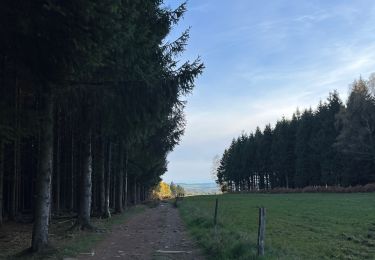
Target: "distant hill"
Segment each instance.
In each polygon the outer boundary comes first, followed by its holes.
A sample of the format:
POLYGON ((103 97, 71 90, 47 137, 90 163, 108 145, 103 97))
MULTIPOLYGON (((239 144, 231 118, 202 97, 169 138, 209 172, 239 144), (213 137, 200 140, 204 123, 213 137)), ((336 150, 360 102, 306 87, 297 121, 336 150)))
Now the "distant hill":
POLYGON ((183 187, 187 196, 196 195, 202 195, 217 194, 221 194, 221 191, 219 186, 215 183, 175 183, 183 187))

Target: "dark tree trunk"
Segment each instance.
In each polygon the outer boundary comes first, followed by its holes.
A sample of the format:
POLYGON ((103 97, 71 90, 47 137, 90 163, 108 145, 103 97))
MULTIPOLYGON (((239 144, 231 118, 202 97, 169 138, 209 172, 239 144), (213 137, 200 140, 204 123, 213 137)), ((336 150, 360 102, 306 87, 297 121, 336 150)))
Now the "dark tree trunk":
POLYGON ((83 144, 83 167, 81 175, 80 201, 78 218, 77 223, 79 229, 86 229, 84 228, 92 229, 90 221, 91 204, 92 194, 92 165, 91 142, 91 134, 89 130, 83 144))
POLYGON ((118 160, 119 166, 116 175, 117 176, 115 186, 116 184, 115 195, 115 209, 116 213, 122 213, 123 211, 122 205, 123 191, 123 175, 124 177, 123 171, 124 167, 124 163, 123 148, 121 143, 119 146, 118 156, 119 154, 119 162, 118 160))
POLYGON ((97 189, 98 184, 97 163, 97 150, 96 143, 95 141, 91 143, 91 155, 92 165, 91 184, 91 212, 95 212, 97 209, 97 199, 96 195, 98 194, 97 189))
POLYGON ((46 99, 46 115, 45 122, 43 122, 43 128, 41 142, 41 146, 40 171, 37 176, 37 192, 35 206, 35 213, 32 238, 32 251, 40 251, 46 247, 48 243, 48 238, 49 218, 51 199, 51 183, 53 164, 52 166, 53 158, 53 105, 52 96, 48 95, 46 99))
POLYGON ((101 216, 105 215, 105 168, 104 161, 105 163, 104 156, 105 156, 104 149, 104 143, 103 138, 100 138, 100 140, 98 146, 99 151, 98 152, 98 159, 97 157, 98 162, 97 163, 98 167, 97 171, 98 171, 99 191, 99 215, 101 216))
POLYGON ((70 161, 71 165, 70 172, 70 186, 69 209, 70 211, 74 211, 74 189, 75 185, 74 178, 75 174, 74 173, 75 166, 74 159, 75 152, 74 147, 74 133, 72 130, 71 141, 71 156, 70 161))
POLYGON ((4 176, 4 144, 1 140, 0 142, 0 227, 2 226, 3 216, 3 194, 4 176))
POLYGON ((139 183, 137 186, 137 201, 140 202, 141 202, 141 186, 139 183))
POLYGON ((137 186, 136 177, 134 177, 134 192, 133 190, 134 194, 134 205, 138 204, 137 203, 137 186))
POLYGON ((116 181, 117 177, 116 170, 116 162, 115 158, 116 153, 113 153, 112 155, 113 159, 111 160, 115 163, 114 164, 111 169, 111 172, 112 170, 113 174, 111 174, 111 191, 110 189, 111 194, 110 199, 110 207, 115 208, 115 204, 116 198, 115 193, 116 195, 116 181))
POLYGON ((60 138, 61 134, 60 127, 60 114, 58 110, 57 115, 57 121, 56 128, 57 126, 56 133, 56 140, 55 165, 55 170, 53 178, 55 183, 55 191, 54 196, 55 194, 54 201, 54 208, 56 212, 60 212, 60 190, 61 182, 60 184, 61 178, 61 171, 60 154, 61 142, 60 138))
POLYGON ((125 163, 125 181, 124 186, 125 190, 124 195, 124 206, 125 210, 127 209, 128 199, 128 155, 127 150, 125 156, 126 156, 125 163))
POLYGON ((289 187, 289 181, 288 174, 286 174, 285 177, 286 188, 288 189, 289 187))
POLYGON ((17 213, 18 209, 18 200, 19 192, 18 194, 19 186, 18 188, 19 182, 19 169, 20 165, 19 163, 20 143, 19 138, 17 133, 16 139, 14 143, 14 169, 12 181, 11 200, 10 208, 9 217, 11 220, 15 220, 16 218, 17 213))
POLYGON ((259 176, 259 189, 263 190, 264 188, 265 190, 265 185, 264 176, 266 176, 262 173, 260 173, 259 176))
POLYGON ((111 217, 110 208, 110 189, 111 177, 111 173, 112 147, 111 143, 109 140, 108 145, 107 160, 106 179, 105 183, 106 187, 105 192, 105 196, 104 213, 103 217, 105 218, 109 218, 111 217))
POLYGON ((18 195, 19 171, 19 165, 20 167, 19 160, 20 147, 19 128, 19 95, 20 90, 18 85, 17 78, 15 80, 15 118, 14 116, 15 122, 14 121, 15 130, 14 151, 14 155, 13 159, 14 169, 11 184, 11 198, 9 208, 9 219, 11 220, 15 220, 16 218, 17 211, 18 205, 18 195))

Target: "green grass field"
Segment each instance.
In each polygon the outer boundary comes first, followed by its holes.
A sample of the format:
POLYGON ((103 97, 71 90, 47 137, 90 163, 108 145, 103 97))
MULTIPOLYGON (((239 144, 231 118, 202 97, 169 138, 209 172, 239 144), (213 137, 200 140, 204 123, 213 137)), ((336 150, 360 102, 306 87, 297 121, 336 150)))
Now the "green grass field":
POLYGON ((179 205, 180 212, 189 230, 204 250, 209 259, 251 259, 256 258, 258 221, 258 207, 263 206, 267 209, 265 259, 375 259, 375 193, 351 194, 303 194, 230 194, 215 196, 199 196, 185 198, 179 205), (213 226, 213 218, 215 197, 219 197, 218 222, 216 232, 213 226))

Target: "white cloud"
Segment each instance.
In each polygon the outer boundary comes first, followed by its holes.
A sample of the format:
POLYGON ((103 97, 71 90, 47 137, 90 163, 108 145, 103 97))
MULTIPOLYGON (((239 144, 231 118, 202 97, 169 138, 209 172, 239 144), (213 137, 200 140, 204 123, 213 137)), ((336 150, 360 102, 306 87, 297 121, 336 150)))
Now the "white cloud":
POLYGON ((200 40, 209 40, 210 44, 201 48, 206 51, 202 54, 208 65, 205 73, 200 81, 205 86, 199 86, 195 95, 189 98, 187 109, 187 128, 180 146, 169 156, 170 164, 166 178, 170 180, 187 181, 209 181, 212 158, 217 154, 221 155, 232 139, 240 134, 243 129, 247 132, 254 131, 257 125, 262 128, 268 123, 273 124, 284 115, 289 119, 298 106, 301 109, 316 106, 321 99, 325 99, 334 88, 340 92, 341 98, 346 99, 350 82, 361 75, 366 77, 375 70, 375 13, 375 6, 368 7, 373 15, 349 35, 332 36, 318 33, 326 28, 319 27, 317 35, 324 37, 319 39, 311 38, 308 31, 297 31, 304 33, 305 38, 297 38, 302 42, 282 42, 287 38, 293 38, 296 23, 308 26, 326 22, 331 19, 337 19, 350 25, 358 15, 358 9, 343 5, 332 10, 324 9, 317 9, 313 12, 291 16, 284 19, 272 19, 255 23, 244 23, 200 40), (275 61, 270 60, 273 53, 280 54, 275 61), (241 55, 235 57, 237 48, 241 51, 241 55), (312 39, 318 46, 308 45, 312 39), (217 71, 218 66, 226 72, 222 73, 217 71), (248 48, 239 48, 243 46, 251 46, 248 48), (217 60, 209 60, 214 56, 217 60))
POLYGON ((319 100, 327 97, 329 91, 336 89, 340 91, 342 97, 346 97, 348 86, 353 80, 361 74, 365 77, 375 69, 375 45, 359 50, 343 46, 338 48, 330 58, 336 61, 325 67, 318 63, 313 66, 308 70, 274 72, 270 74, 265 71, 256 75, 250 73, 241 76, 252 78, 255 84, 263 81, 270 77, 276 80, 279 78, 284 85, 262 96, 253 97, 248 95, 231 96, 223 97, 211 101, 212 110, 200 111, 200 107, 195 108, 188 105, 187 116, 187 127, 181 145, 173 155, 169 167, 169 172, 166 176, 167 179, 183 181, 193 180, 198 181, 211 181, 210 173, 211 160, 215 154, 221 154, 228 145, 233 137, 237 137, 243 130, 247 132, 254 131, 257 125, 263 128, 267 123, 274 123, 283 116, 290 118, 297 107, 302 108, 314 107, 318 104, 319 100), (184 157, 191 157, 190 161, 180 159, 184 157))

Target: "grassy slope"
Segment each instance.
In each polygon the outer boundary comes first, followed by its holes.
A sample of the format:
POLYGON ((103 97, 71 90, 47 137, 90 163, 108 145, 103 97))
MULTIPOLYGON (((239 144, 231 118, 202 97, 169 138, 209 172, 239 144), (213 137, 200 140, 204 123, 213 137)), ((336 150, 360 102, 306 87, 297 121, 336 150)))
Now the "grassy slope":
POLYGON ((265 206, 267 210, 266 235, 266 259, 375 259, 375 193, 357 194, 304 194, 231 194, 219 196, 218 225, 217 232, 214 231, 212 222, 215 196, 200 196, 186 198, 179 207, 183 218, 191 232, 205 250, 210 259, 250 259, 256 256, 256 248, 258 217, 258 206, 265 206))

